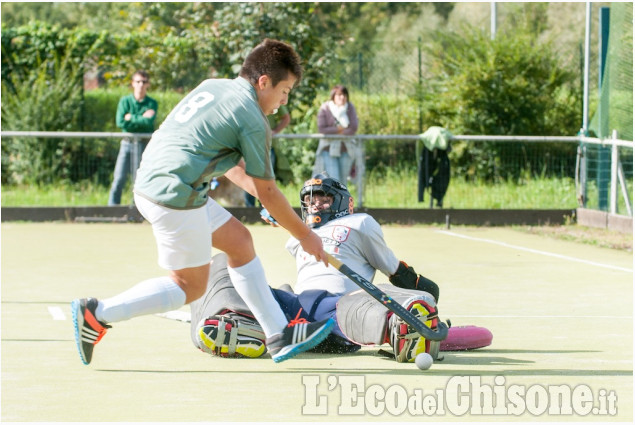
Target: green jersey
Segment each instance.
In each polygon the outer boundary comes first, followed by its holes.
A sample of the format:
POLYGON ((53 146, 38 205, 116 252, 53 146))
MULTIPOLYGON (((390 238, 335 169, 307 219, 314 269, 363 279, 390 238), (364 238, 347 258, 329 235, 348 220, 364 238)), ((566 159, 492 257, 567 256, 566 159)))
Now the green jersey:
POLYGON ((154 123, 158 109, 158 102, 149 96, 145 96, 141 102, 137 101, 133 94, 122 97, 119 101, 116 116, 116 125, 124 131, 134 133, 152 133, 154 130, 154 123), (149 118, 141 116, 148 110, 155 110, 155 115, 149 118), (128 112, 132 115, 130 120, 123 119, 128 112))
POLYGON ((246 79, 239 77, 233 80, 221 79, 210 79, 204 81, 184 98, 170 113, 153 136, 144 152, 135 183, 135 193, 161 205, 177 209, 191 209, 206 204, 211 178, 223 175, 244 157, 247 175, 262 179, 275 179, 270 159, 271 141, 271 131, 266 117, 259 106, 255 89, 246 79))

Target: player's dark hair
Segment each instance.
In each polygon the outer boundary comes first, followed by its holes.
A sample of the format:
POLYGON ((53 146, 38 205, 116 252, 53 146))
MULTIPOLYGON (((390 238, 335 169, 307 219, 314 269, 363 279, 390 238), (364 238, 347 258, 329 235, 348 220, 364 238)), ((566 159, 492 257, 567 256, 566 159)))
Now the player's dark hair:
POLYGON ((301 59, 293 47, 284 42, 267 38, 250 52, 246 58, 241 68, 239 75, 249 81, 252 85, 256 85, 259 78, 263 75, 269 76, 275 87, 279 82, 288 78, 290 73, 294 75, 297 79, 295 85, 297 85, 302 78, 303 70, 301 63, 301 59))
POLYGON ((149 73, 146 71, 142 69, 135 71, 132 76, 134 78, 135 75, 138 75, 142 77, 143 79, 148 80, 149 80, 149 73))

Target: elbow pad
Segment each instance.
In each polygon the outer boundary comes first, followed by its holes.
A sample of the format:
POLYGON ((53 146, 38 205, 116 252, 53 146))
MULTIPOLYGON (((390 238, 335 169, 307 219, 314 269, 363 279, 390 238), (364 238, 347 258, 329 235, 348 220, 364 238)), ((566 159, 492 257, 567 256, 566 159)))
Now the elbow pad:
POLYGON ((419 290, 430 293, 438 303, 439 295, 439 288, 437 284, 429 279, 417 274, 412 267, 408 266, 404 261, 400 261, 397 271, 393 275, 389 277, 389 281, 394 285, 401 288, 419 290))

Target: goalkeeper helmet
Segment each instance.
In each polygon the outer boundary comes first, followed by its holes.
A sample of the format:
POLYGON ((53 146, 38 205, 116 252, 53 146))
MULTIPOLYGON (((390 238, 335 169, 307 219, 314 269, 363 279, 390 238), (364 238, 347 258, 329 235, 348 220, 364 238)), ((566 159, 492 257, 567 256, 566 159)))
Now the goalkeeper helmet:
POLYGON ((312 228, 317 228, 331 220, 345 216, 353 213, 353 199, 346 186, 338 181, 330 177, 324 173, 315 175, 312 179, 306 181, 300 192, 301 209, 303 222, 312 228), (317 194, 331 196, 334 200, 328 208, 320 210, 311 207, 313 202, 313 196, 317 194), (309 197, 308 201, 304 201, 307 194, 309 197))

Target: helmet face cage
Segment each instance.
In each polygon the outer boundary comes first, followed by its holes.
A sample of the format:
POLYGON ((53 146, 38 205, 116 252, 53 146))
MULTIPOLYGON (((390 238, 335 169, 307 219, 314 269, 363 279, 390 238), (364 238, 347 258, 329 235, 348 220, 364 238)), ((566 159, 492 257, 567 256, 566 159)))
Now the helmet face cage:
POLYGON ((313 178, 305 182, 300 194, 302 218, 305 223, 312 228, 317 228, 331 220, 345 216, 353 213, 353 199, 346 186, 338 181, 323 174, 318 174, 313 178), (329 208, 312 213, 310 208, 312 204, 314 194, 319 194, 333 197, 333 202, 329 208), (304 201, 305 195, 309 195, 308 203, 304 201))

